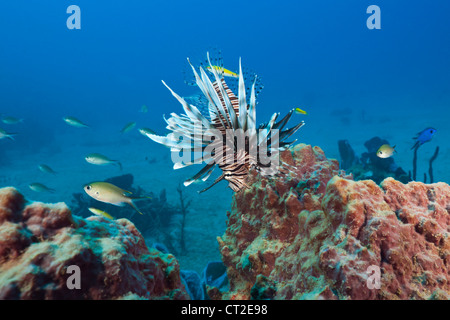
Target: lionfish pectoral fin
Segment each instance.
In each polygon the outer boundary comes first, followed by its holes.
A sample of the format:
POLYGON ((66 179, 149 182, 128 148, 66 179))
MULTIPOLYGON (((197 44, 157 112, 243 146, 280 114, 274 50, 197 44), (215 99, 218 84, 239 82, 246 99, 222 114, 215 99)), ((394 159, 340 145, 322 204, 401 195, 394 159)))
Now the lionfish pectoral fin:
POLYGON ((211 185, 200 191, 198 191, 198 193, 202 193, 206 191, 211 188, 219 182, 225 178, 225 175, 223 174, 217 178, 211 185))
POLYGON ((246 189, 250 188, 250 186, 247 182, 243 181, 243 188, 240 190, 245 189, 246 189))
POLYGON ((208 180, 212 173, 215 167, 214 165, 203 178, 200 179, 204 182, 207 180, 208 180))
POLYGON ((279 143, 279 151, 283 151, 288 149, 294 146, 292 145, 294 144, 299 140, 297 139, 294 140, 289 142, 284 142, 284 141, 279 143))
POLYGON ((183 185, 186 187, 193 183, 195 180, 190 179, 185 181, 184 180, 183 185))
POLYGON ((292 165, 284 161, 281 161, 280 159, 280 164, 281 164, 280 168, 281 168, 283 172, 283 170, 287 170, 292 173, 295 173, 295 171, 293 171, 298 169, 296 165, 292 165))
POLYGON ((282 130, 287 123, 290 119, 293 114, 293 111, 295 110, 292 109, 280 120, 274 124, 273 129, 277 129, 282 130))
POLYGON ((211 173, 212 172, 211 168, 214 168, 215 163, 213 162, 211 162, 204 167, 196 174, 189 179, 187 180, 183 183, 186 187, 202 177, 206 172, 207 174, 207 176, 205 180, 202 181, 204 181, 208 178, 211 173), (211 170, 210 172, 207 171, 211 170))
POLYGON ((305 124, 303 121, 302 122, 293 127, 292 128, 281 131, 281 132, 279 135, 279 140, 282 141, 288 138, 292 135, 305 124))
POLYGON ((178 162, 174 164, 173 169, 175 170, 186 167, 186 165, 180 162, 178 162))

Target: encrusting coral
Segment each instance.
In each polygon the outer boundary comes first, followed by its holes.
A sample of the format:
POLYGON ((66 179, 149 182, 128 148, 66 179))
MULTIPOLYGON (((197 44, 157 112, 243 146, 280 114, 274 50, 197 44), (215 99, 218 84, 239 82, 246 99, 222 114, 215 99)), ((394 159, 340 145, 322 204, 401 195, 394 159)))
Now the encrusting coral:
POLYGON ((385 179, 380 186, 371 180, 355 181, 340 170, 337 160, 328 160, 320 148, 301 144, 282 153, 282 160, 297 168, 285 178, 269 179, 256 175, 252 176, 253 182, 250 188, 234 195, 232 210, 228 214, 227 230, 218 240, 223 260, 227 268, 230 290, 217 298, 228 299, 450 299, 450 186, 444 183, 437 183, 428 185, 418 182, 403 184, 391 178, 385 179), (379 270, 379 288, 373 286, 373 270, 379 270))
POLYGON ((173 255, 163 253, 153 248, 148 249, 141 234, 131 222, 126 219, 111 220, 97 216, 83 218, 73 215, 64 203, 51 204, 35 203, 27 204, 23 196, 15 188, 2 188, 0 192, 0 299, 185 299, 189 297, 181 280, 179 264, 173 255), (79 287, 70 285, 73 271, 71 265, 79 268, 79 287))

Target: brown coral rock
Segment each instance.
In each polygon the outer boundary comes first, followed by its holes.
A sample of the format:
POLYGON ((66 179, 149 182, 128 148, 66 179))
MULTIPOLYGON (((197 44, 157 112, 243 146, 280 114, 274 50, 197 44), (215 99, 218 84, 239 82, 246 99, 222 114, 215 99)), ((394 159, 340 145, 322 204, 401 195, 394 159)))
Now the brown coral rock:
POLYGON ((414 182, 405 185, 391 178, 384 180, 380 187, 370 180, 356 182, 339 170, 337 161, 327 159, 320 148, 301 144, 282 154, 283 160, 297 168, 285 178, 267 179, 255 175, 251 188, 235 194, 226 232, 218 241, 230 281, 230 290, 224 298, 237 299, 261 298, 254 292, 262 292, 261 279, 270 284, 271 298, 278 299, 449 299, 450 292, 450 186, 444 183, 426 184, 414 182), (380 271, 380 288, 372 287, 372 267, 380 271))
POLYGON ((163 254, 155 249, 148 249, 141 234, 129 220, 123 219, 113 221, 100 217, 91 217, 84 219, 73 215, 64 203, 53 204, 33 203, 25 206, 24 197, 13 188, 2 188, 0 192, 0 299, 128 299, 132 298, 147 299, 185 299, 189 298, 181 281, 178 262, 171 254, 163 254), (69 266, 78 266, 80 273, 80 289, 74 288, 67 285, 72 272, 67 270, 69 266))

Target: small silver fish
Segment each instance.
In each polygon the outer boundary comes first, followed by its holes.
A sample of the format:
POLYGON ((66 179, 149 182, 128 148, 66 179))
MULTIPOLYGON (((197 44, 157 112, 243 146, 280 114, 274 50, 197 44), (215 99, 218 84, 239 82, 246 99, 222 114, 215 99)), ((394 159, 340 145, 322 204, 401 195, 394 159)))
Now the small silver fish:
POLYGON ((97 153, 91 153, 85 157, 85 160, 89 163, 97 165, 103 165, 114 164, 119 166, 122 171, 122 166, 120 162, 117 160, 112 160, 105 156, 101 154, 97 153))
POLYGON ((40 164, 38 167, 40 171, 44 172, 45 173, 56 174, 56 172, 51 168, 47 165, 43 164, 40 164))
POLYGON ((88 128, 90 127, 78 119, 77 118, 68 116, 69 117, 64 117, 63 120, 68 124, 75 127, 82 128, 88 128))
POLYGON ((131 122, 127 124, 121 129, 121 133, 126 133, 130 131, 136 126, 136 122, 131 122))
POLYGON ((2 118, 2 122, 6 124, 17 124, 23 122, 23 119, 21 119, 9 116, 6 116, 2 118))
POLYGON ((48 192, 53 193, 57 191, 44 185, 40 183, 34 182, 36 183, 31 183, 29 186, 30 189, 36 192, 48 192))
POLYGON ((11 140, 14 140, 14 137, 13 136, 17 134, 15 133, 9 133, 4 130, 0 128, 0 140, 3 139, 7 138, 11 140))

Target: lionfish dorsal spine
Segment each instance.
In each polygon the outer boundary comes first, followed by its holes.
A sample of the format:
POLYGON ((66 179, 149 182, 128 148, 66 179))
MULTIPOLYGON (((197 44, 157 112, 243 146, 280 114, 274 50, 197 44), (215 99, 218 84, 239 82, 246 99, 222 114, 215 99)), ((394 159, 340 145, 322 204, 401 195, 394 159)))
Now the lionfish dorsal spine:
MULTIPOLYGON (((228 109, 234 110, 234 116, 232 120, 230 120, 233 126, 231 129, 236 130, 234 129, 239 129, 239 124, 235 122, 238 122, 236 115, 240 114, 239 113, 238 98, 234 94, 228 87, 224 79, 221 79, 222 86, 225 92, 225 96, 221 91, 217 82, 213 83, 214 88, 219 97, 222 104, 225 108, 227 118, 230 117, 230 113, 233 113, 228 109), (231 107, 227 107, 224 97, 228 98, 230 103, 231 107)), ((220 127, 218 122, 216 118, 212 117, 211 119, 214 123, 224 135, 226 132, 226 128, 220 127)))
POLYGON ((277 118, 279 114, 278 113, 274 113, 271 119, 265 128, 261 130, 263 131, 258 135, 258 145, 262 143, 263 141, 267 141, 271 132, 276 119, 277 118))
POLYGON ((222 124, 225 129, 230 128, 231 128, 231 125, 226 114, 226 112, 214 87, 206 73, 203 69, 204 68, 200 68, 201 75, 203 83, 205 83, 207 91, 212 98, 212 104, 213 110, 216 115, 220 120, 222 124))
POLYGON ((214 84, 219 88, 219 90, 215 90, 220 100, 224 102, 224 105, 222 105, 226 111, 226 114, 230 120, 232 129, 238 129, 239 127, 238 122, 237 124, 237 119, 235 110, 232 105, 229 97, 227 93, 224 88, 223 83, 224 83, 223 76, 221 78, 216 68, 213 68, 213 66, 210 61, 209 54, 208 52, 207 54, 208 62, 209 62, 211 69, 212 72, 214 76, 215 80, 214 84))
MULTIPOLYGON (((212 88, 208 77, 202 68, 200 68, 201 77, 197 72, 194 66, 193 66, 188 57, 188 62, 192 68, 196 81, 197 86, 199 87, 203 94, 208 100, 208 108, 210 115, 210 119, 216 116, 218 117, 221 112, 217 105, 218 101, 218 98, 214 90, 211 90, 208 86, 209 83, 212 88)), ((226 125, 220 118, 223 127, 226 127, 226 125)))
POLYGON ((252 130, 256 130, 256 101, 255 90, 256 78, 257 78, 255 75, 255 79, 252 86, 251 93, 250 102, 248 112, 247 123, 248 121, 248 129, 252 130))
POLYGON ((240 123, 240 127, 245 131, 247 128, 247 108, 248 108, 246 100, 246 90, 243 75, 241 63, 241 57, 239 60, 239 77, 238 92, 239 116, 238 118, 240 123))
POLYGON ((212 127, 209 121, 200 113, 196 107, 192 108, 190 107, 184 99, 177 94, 162 80, 162 82, 169 90, 172 94, 182 105, 184 110, 189 118, 192 120, 201 122, 207 129, 212 129, 212 127))

